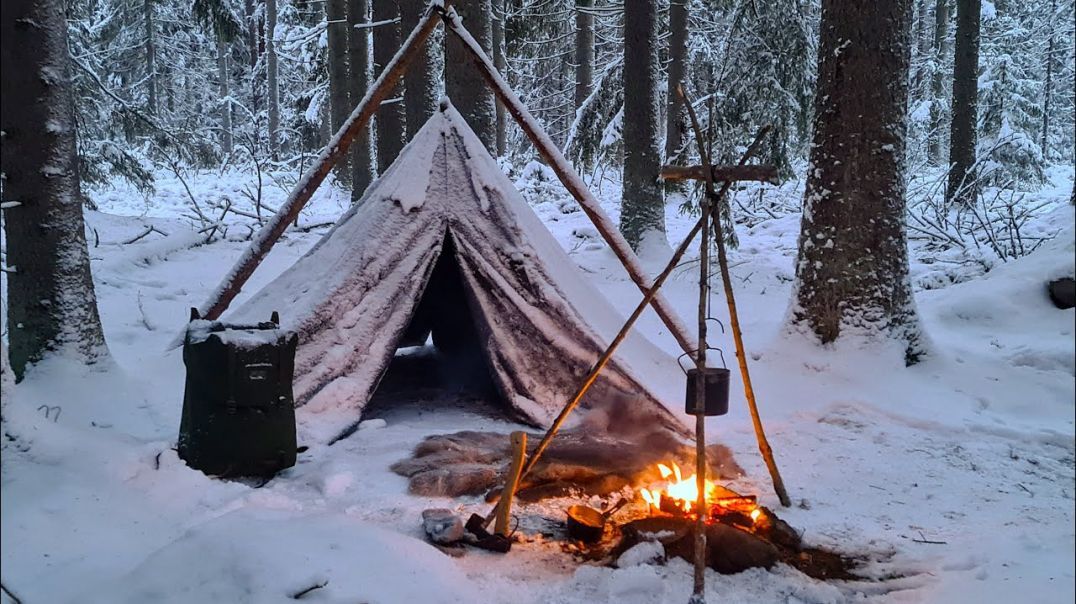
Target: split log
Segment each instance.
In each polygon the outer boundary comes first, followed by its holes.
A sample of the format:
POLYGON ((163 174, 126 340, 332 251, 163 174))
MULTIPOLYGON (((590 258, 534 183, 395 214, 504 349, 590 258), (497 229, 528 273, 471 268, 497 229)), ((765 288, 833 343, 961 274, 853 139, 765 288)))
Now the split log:
MULTIPOLYGON (((749 532, 720 523, 713 523, 706 526, 706 565, 723 574, 735 574, 751 568, 771 568, 780 558, 780 552, 774 545, 749 532)), ((694 541, 695 528, 693 519, 681 517, 649 517, 630 522, 621 527, 623 539, 614 552, 617 556, 642 542, 655 541, 662 543, 667 557, 679 557, 691 562, 695 561, 694 541)))
MULTIPOLYGON (((776 167, 772 165, 712 165, 711 170, 711 177, 714 182, 724 182, 751 181, 773 184, 779 184, 778 172, 776 167)), ((702 181, 706 179, 705 168, 701 165, 683 166, 667 165, 662 167, 658 180, 669 181, 695 180, 702 181)))
POLYGON ((443 9, 434 2, 427 10, 400 50, 383 70, 364 97, 318 157, 312 170, 298 182, 278 211, 253 238, 251 245, 225 277, 206 303, 200 308, 202 317, 208 320, 215 320, 223 313, 290 224, 296 220, 299 213, 336 164, 348 153, 351 143, 368 123, 381 104, 392 93, 410 62, 425 48, 425 43, 438 23, 438 11, 443 9))

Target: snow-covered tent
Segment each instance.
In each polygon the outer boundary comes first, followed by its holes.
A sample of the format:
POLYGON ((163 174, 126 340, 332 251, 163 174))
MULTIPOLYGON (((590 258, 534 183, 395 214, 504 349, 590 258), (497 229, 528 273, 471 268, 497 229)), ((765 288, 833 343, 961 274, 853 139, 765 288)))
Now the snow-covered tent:
MULTIPOLYGON (((422 340, 432 330, 435 345, 451 354, 477 348, 510 416, 541 427, 549 424, 622 324, 622 318, 587 280, 525 202, 457 111, 447 104, 437 111, 360 201, 302 258, 225 319, 262 320, 278 309, 284 325, 299 332, 294 393, 305 423, 337 431, 357 422, 399 347, 422 340)), ((655 424, 683 431, 683 424, 670 409, 677 395, 682 396, 684 379, 672 359, 639 334, 631 334, 582 403, 591 408, 632 395, 634 410, 647 414, 655 424)))

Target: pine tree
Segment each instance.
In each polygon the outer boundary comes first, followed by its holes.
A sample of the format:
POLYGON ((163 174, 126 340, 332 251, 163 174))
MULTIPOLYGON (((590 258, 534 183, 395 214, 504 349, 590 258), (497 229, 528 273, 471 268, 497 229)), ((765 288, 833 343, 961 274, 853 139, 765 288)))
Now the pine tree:
POLYGON ((685 83, 688 30, 688 15, 687 0, 670 0, 669 11, 669 56, 667 86, 665 159, 667 163, 672 163, 679 154, 685 140, 687 122, 680 95, 677 94, 677 87, 685 83))
MULTIPOLYGON (((437 46, 432 40, 428 40, 404 74, 404 99, 408 140, 423 126, 436 109, 439 94, 440 68, 437 46)), ((400 0, 401 24, 401 35, 406 36, 416 27, 421 16, 427 8, 427 3, 423 0, 400 0)))
POLYGON ((952 103, 948 184, 945 199, 965 205, 972 203, 976 195, 974 167, 976 154, 977 128, 978 82, 981 0, 957 0, 957 21, 953 79, 953 99, 952 103))
MULTIPOLYGON (((370 82, 369 37, 367 23, 370 11, 368 0, 347 0, 348 24, 349 92, 352 106, 356 106, 367 93, 370 82)), ((352 143, 351 166, 351 198, 353 202, 358 201, 374 178, 374 171, 372 165, 371 128, 367 127, 360 132, 352 143)))
MULTIPOLYGON (((493 93, 485 83, 477 69, 472 63, 468 52, 454 35, 446 35, 445 40, 445 57, 444 74, 446 94, 491 154, 496 152, 496 111, 493 93)), ((492 55, 491 0, 461 0, 454 5, 465 26, 486 53, 492 55)))
POLYGON ((663 190, 656 182, 661 156, 659 148, 657 81, 659 77, 657 63, 657 10, 654 2, 627 2, 624 7, 624 80, 623 131, 624 149, 623 186, 620 230, 633 248, 638 249, 645 239, 655 235, 665 240, 665 229, 663 190))
POLYGON ((931 88, 930 125, 928 135, 928 159, 932 165, 940 165, 944 162, 943 139, 945 127, 946 103, 945 92, 945 67, 947 63, 948 51, 949 0, 936 0, 934 16, 933 59, 931 67, 931 88))
POLYGON ((793 325, 816 335, 822 343, 832 342, 852 331, 902 341, 910 363, 921 353, 920 330, 911 289, 905 228, 905 200, 904 163, 910 34, 910 0, 879 3, 850 0, 823 0, 813 140, 806 185, 791 320, 793 325))
MULTIPOLYGON (((383 173, 395 160, 404 144, 405 130, 405 120, 404 105, 400 96, 403 92, 400 79, 394 89, 388 100, 379 105, 376 116, 377 136, 376 141, 378 173, 383 173)), ((375 23, 379 23, 373 30, 373 68, 375 77, 380 75, 384 68, 400 48, 399 7, 396 0, 373 0, 372 9, 372 18, 375 23)))
POLYGON ((3 174, 2 202, 18 204, 3 210, 8 264, 14 272, 8 274, 8 318, 11 368, 20 380, 29 366, 51 353, 69 356, 90 364, 108 355, 98 313, 84 229, 76 145, 76 125, 64 6, 59 0, 9 0, 4 3, 4 17, 0 26, 0 70, 3 74, 0 109, 0 129, 4 134, 0 169, 3 174))
MULTIPOLYGON (((327 57, 329 94, 327 138, 338 132, 352 111, 349 93, 349 73, 348 64, 349 38, 346 0, 326 0, 325 4, 327 32, 327 57)), ((336 167, 337 179, 348 183, 351 174, 347 171, 348 160, 345 156, 336 167)))

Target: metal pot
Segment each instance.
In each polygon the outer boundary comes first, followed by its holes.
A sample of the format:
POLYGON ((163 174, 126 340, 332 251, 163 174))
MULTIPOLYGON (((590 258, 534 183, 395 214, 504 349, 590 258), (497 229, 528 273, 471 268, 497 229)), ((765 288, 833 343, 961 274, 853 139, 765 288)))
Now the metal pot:
MULTIPOLYGON (((704 377, 704 416, 718 416, 727 414, 729 408, 730 372, 726 367, 716 368, 705 367, 703 371, 704 377)), ((696 385, 699 380, 699 370, 694 367, 684 370, 683 365, 680 365, 686 376, 685 413, 691 415, 696 415, 696 385)), ((725 365, 722 350, 714 348, 721 355, 722 365, 725 365)), ((687 352, 680 357, 687 356, 687 352)))

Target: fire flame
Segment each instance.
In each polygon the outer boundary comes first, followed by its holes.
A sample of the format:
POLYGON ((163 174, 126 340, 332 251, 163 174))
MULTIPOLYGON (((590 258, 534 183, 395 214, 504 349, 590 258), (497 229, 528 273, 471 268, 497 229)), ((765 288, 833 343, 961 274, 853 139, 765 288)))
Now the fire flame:
MULTIPOLYGON (((666 501, 666 508, 671 507, 691 515, 697 507, 698 493, 697 477, 694 473, 685 477, 677 464, 671 462, 667 464, 657 464, 657 469, 665 483, 639 489, 640 494, 653 510, 662 510, 662 502, 666 501)), ((707 479, 704 484, 707 503, 748 514, 753 524, 757 522, 762 514, 762 509, 753 503, 753 499, 735 497, 736 503, 728 502, 729 497, 719 497, 727 494, 736 495, 730 491, 707 479), (728 503, 721 503, 724 499, 728 503)))
MULTIPOLYGON (((699 495, 696 475, 692 474, 685 478, 677 464, 670 462, 670 464, 657 464, 658 470, 662 478, 667 481, 662 490, 642 488, 640 492, 644 500, 654 508, 660 509, 662 499, 667 498, 673 501, 676 507, 686 512, 690 513, 698 501, 699 495)), ((708 479, 705 482, 705 491, 707 500, 712 500, 717 492, 717 485, 708 479)))

